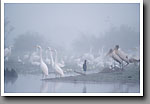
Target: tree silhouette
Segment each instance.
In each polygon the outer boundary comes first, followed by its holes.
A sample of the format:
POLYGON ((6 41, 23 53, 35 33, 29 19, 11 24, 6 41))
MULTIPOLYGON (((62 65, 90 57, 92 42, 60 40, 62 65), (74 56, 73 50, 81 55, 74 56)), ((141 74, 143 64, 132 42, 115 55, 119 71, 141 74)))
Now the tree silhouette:
POLYGON ((36 44, 37 45, 41 45, 41 47, 44 43, 44 40, 42 36, 37 33, 29 32, 26 33, 21 35, 19 35, 14 41, 14 46, 15 52, 19 53, 23 53, 27 51, 33 51, 31 50, 35 49, 36 44))

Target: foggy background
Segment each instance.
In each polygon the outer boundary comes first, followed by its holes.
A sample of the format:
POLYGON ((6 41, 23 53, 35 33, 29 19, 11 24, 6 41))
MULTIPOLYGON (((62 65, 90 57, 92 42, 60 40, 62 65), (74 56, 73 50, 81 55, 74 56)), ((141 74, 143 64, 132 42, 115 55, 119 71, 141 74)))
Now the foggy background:
POLYGON ((34 46, 38 44, 45 48, 49 46, 56 49, 63 54, 81 54, 91 51, 96 53, 103 48, 105 52, 114 47, 118 43, 123 50, 129 50, 139 46, 140 38, 140 4, 134 4, 136 3, 128 4, 98 4, 64 4, 34 4, 19 4, 21 3, 15 4, 9 4, 5 3, 5 16, 4 14, 5 22, 5 47, 8 47, 10 45, 14 45, 13 52, 15 49, 15 53, 22 53, 34 50, 34 46))
MULTIPOLYGON (((91 4, 86 3, 80 4, 76 3, 72 4, 35 4, 37 3, 31 4, 12 4, 6 3, 5 6, 4 23, 5 53, 4 59, 5 59, 4 67, 5 69, 4 74, 5 78, 5 92, 60 92, 62 91, 67 92, 69 87, 71 93, 72 91, 79 92, 125 92, 140 92, 140 80, 139 82, 140 64, 139 52, 140 44, 140 4, 124 4, 110 4, 101 4, 103 3, 91 4), (46 82, 44 83, 40 81, 43 70, 41 66, 42 62, 47 66, 47 70, 49 74, 48 78, 57 78, 56 74, 56 64, 59 68, 70 81, 74 81, 66 85, 64 82, 61 87, 57 88, 58 87, 57 83, 46 82), (132 62, 125 69, 121 70, 121 63, 125 65, 123 62, 121 62, 115 65, 114 58, 110 55, 106 56, 106 55, 110 49, 115 47, 115 45, 119 45, 121 49, 125 54, 126 58, 138 61, 136 63, 132 62), (88 83, 84 83, 84 81, 99 82, 112 82, 114 83, 104 84, 93 84, 94 86, 89 85, 88 83), (87 67, 86 71, 87 76, 83 76, 83 64, 86 59, 87 61, 87 67), (78 88, 73 84, 77 77, 79 81, 83 81, 78 88), (47 47, 50 47, 57 50, 57 52, 48 52, 47 47), (40 45, 44 51, 38 51, 36 45, 40 45), (55 66, 52 65, 52 59, 54 59, 55 66), (121 74, 115 73, 115 71, 120 73, 119 70, 121 71, 121 74), (115 82, 122 82, 116 85, 115 82), (71 80, 69 76, 74 77, 71 80), (42 53, 41 57, 38 53, 42 53), (133 83, 130 85, 126 83, 133 83), (30 87, 23 87, 28 85, 30 87), (52 54, 50 58, 50 53, 52 54), (126 82, 125 84, 121 83, 126 82)), ((63 81, 62 77, 58 78, 63 81)))

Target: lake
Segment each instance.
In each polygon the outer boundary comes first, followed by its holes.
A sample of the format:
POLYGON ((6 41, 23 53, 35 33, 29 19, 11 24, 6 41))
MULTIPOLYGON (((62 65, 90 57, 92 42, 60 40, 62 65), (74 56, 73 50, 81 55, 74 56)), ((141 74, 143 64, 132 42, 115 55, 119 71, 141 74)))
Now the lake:
POLYGON ((85 81, 75 82, 55 81, 41 80, 42 76, 40 75, 23 75, 21 74, 17 77, 19 78, 10 79, 6 81, 5 82, 5 87, 4 85, 5 91, 5 93, 139 93, 140 91, 140 84, 138 83, 130 83, 112 82, 98 82, 100 83, 94 82, 83 82, 85 81))

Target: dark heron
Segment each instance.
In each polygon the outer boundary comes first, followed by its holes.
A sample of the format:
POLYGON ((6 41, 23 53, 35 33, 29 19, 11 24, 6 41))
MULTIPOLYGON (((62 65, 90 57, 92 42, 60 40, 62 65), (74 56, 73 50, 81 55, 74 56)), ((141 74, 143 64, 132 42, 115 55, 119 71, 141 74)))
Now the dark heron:
POLYGON ((85 59, 83 66, 83 70, 86 74, 87 67, 86 61, 87 62, 85 59))

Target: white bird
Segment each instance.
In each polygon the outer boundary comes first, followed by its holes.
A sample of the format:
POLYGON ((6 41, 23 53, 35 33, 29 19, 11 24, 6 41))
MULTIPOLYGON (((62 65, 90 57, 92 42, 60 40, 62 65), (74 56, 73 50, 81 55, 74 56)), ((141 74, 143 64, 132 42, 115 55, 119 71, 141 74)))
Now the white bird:
POLYGON ((33 52, 30 57, 30 60, 37 61, 41 60, 40 59, 40 58, 37 53, 38 52, 33 52))
POLYGON ((129 64, 129 60, 127 55, 122 51, 119 49, 119 45, 116 45, 114 50, 116 55, 118 55, 123 61, 127 63, 125 66, 129 64))
POLYGON ((52 49, 50 47, 46 48, 50 51, 50 57, 51 61, 50 59, 51 63, 52 69, 54 66, 54 62, 52 54, 52 49))
POLYGON ((24 64, 24 62, 20 59, 19 55, 17 61, 20 63, 24 64))
POLYGON ((48 57, 48 51, 46 49, 46 59, 45 60, 46 64, 50 65, 50 63, 51 63, 49 58, 48 57))
POLYGON ((8 59, 11 54, 11 50, 13 46, 9 46, 9 47, 4 49, 4 57, 7 62, 8 60, 8 59))
POLYGON ((65 67, 65 62, 63 60, 63 59, 59 62, 62 62, 57 64, 62 68, 65 67))
POLYGON ((78 59, 74 59, 74 61, 78 67, 82 70, 83 66, 83 62, 82 62, 81 58, 76 58, 78 59))
POLYGON ((116 55, 114 50, 112 49, 111 48, 106 56, 108 56, 109 54, 110 57, 121 65, 123 65, 122 60, 118 55, 116 55))
MULTIPOLYGON (((54 65, 54 60, 53 60, 52 51, 55 51, 50 48, 49 46, 48 49, 50 51, 50 58, 52 62, 52 65, 54 65)), ((65 66, 65 63, 62 58, 60 62, 57 61, 57 63, 59 65, 59 67, 61 67, 61 68, 65 66), (61 62, 61 63, 60 63, 61 62)))
POLYGON ((23 57, 25 61, 26 60, 29 58, 29 52, 25 54, 24 55, 23 57))
POLYGON ((40 59, 40 58, 37 54, 37 52, 33 52, 30 56, 29 61, 30 61, 32 65, 40 66, 40 61, 39 63, 40 59))
POLYGON ((42 56, 42 50, 41 46, 37 45, 37 49, 41 50, 40 51, 40 67, 43 72, 44 76, 43 78, 46 78, 48 75, 48 68, 46 64, 44 62, 42 56))
POLYGON ((40 62, 32 61, 31 60, 31 64, 36 66, 40 66, 40 62))
POLYGON ((62 70, 57 62, 57 51, 56 50, 52 50, 49 46, 48 49, 50 52, 51 66, 52 68, 55 72, 55 74, 60 74, 58 75, 64 76, 63 70, 62 70), (55 51, 55 61, 54 61, 52 53, 52 51, 55 51))
POLYGON ((64 76, 63 70, 61 69, 57 62, 57 52, 55 48, 54 52, 55 50, 55 55, 54 68, 57 74, 61 75, 59 76, 64 76))

